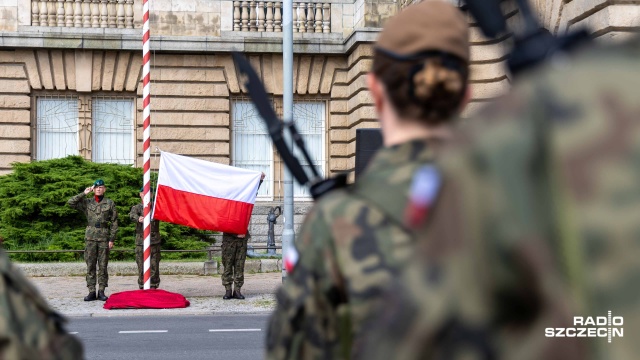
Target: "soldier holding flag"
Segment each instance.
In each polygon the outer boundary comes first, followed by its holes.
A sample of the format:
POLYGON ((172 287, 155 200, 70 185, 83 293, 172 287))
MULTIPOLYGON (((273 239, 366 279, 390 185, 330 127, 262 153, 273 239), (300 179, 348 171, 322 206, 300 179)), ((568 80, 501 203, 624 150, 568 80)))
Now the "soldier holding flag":
MULTIPOLYGON (((135 253, 139 276, 138 281, 139 288, 143 290, 144 282, 144 252, 143 248, 144 238, 144 188, 141 186, 139 194, 142 202, 133 206, 130 211, 129 218, 136 223, 136 246, 135 253)), ((161 259, 161 239, 158 220, 152 220, 150 229, 151 233, 150 248, 150 288, 155 289, 159 288, 160 280, 159 263, 161 259)))

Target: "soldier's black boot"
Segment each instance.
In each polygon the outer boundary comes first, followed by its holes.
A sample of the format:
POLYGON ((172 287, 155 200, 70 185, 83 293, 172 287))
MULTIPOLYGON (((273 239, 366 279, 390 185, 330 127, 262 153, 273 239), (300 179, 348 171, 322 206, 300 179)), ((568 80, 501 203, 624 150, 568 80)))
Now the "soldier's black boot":
POLYGON ((97 300, 96 293, 95 291, 91 291, 85 298, 84 296, 84 301, 93 301, 97 300))
POLYGON ((227 289, 224 296, 223 297, 224 300, 227 300, 232 298, 232 293, 231 289, 227 289))
MULTIPOLYGON (((105 297, 104 290, 102 290, 98 291, 98 293, 97 299, 98 299, 102 301, 106 301, 108 298, 106 295, 105 297)), ((95 292, 94 295, 95 297, 95 292)))
POLYGON ((234 290, 234 292, 233 297, 237 299, 245 299, 245 297, 241 294, 240 289, 241 288, 238 288, 234 290))

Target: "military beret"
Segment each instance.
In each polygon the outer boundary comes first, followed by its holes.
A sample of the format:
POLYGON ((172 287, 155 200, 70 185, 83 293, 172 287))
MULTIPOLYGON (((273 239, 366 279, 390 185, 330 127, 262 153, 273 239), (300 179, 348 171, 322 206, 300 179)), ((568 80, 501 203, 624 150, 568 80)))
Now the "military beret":
POLYGON ((145 186, 141 187, 139 192, 141 193, 144 192, 144 187, 145 186))
POLYGON ((440 51, 454 55, 467 62, 469 61, 469 38, 468 23, 464 14, 459 8, 444 2, 432 0, 434 1, 424 1, 407 7, 402 11, 387 21, 381 33, 376 46, 378 50, 400 58, 411 57, 427 51, 440 51))
POLYGON ((105 184, 103 180, 101 179, 99 179, 94 182, 93 186, 105 186, 105 184))

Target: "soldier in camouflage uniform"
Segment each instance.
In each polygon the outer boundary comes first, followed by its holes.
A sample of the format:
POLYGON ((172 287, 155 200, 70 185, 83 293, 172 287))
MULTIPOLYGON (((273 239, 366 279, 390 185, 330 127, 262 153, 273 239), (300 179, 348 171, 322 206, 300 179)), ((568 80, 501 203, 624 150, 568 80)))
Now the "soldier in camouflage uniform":
MULTIPOLYGON (((225 288, 225 294, 222 299, 227 300, 232 298, 239 299, 245 299, 241 292, 241 288, 244 283, 244 266, 247 254, 247 243, 252 238, 248 230, 246 234, 239 234, 223 233, 221 248, 221 254, 224 271, 221 278, 222 284, 225 288)), ((262 172, 258 188, 259 189, 265 177, 262 172)))
MULTIPOLYGON (((138 281, 139 288, 143 290, 144 284, 144 223, 144 188, 141 188, 139 194, 142 202, 132 207, 129 214, 129 218, 136 223, 136 244, 135 253, 139 276, 138 281)), ((150 224, 150 287, 154 289, 158 289, 160 282, 159 264, 161 259, 161 249, 160 222, 157 220, 152 220, 150 224)))
POLYGON ((359 342, 365 319, 372 316, 381 304, 383 290, 391 284, 415 247, 419 229, 412 229, 405 223, 404 212, 408 202, 413 172, 432 163, 440 143, 447 138, 451 119, 460 111, 466 99, 469 53, 467 21, 459 9, 440 1, 426 1, 410 7, 388 21, 377 43, 372 70, 367 80, 380 120, 385 147, 377 153, 364 174, 352 186, 326 194, 308 214, 293 248, 285 261, 291 265, 289 278, 277 293, 277 307, 271 318, 267 338, 268 357, 272 359, 346 359, 351 357, 352 344, 359 342))
POLYGON ((384 312, 369 326, 373 329, 363 347, 363 359, 403 359, 449 358, 560 359, 637 359, 640 352, 640 292, 637 284, 640 278, 640 106, 637 87, 640 82, 640 38, 626 44, 585 48, 572 54, 565 54, 528 73, 515 84, 511 93, 469 121, 455 146, 442 157, 443 188, 436 209, 432 214, 427 238, 403 273, 402 279, 388 296, 384 312), (574 323, 572 316, 607 318, 609 312, 624 319, 624 337, 602 338, 572 337, 552 337, 557 328, 584 327, 574 323))
POLYGON ((29 282, 12 264, 4 250, 0 250, 0 359, 38 359, 65 360, 84 359, 83 348, 80 342, 75 336, 68 334, 64 327, 66 320, 59 314, 51 309, 35 288, 29 282))
POLYGON ((88 224, 86 228, 85 237, 85 251, 84 255, 87 266, 87 271, 86 280, 89 293, 84 299, 86 301, 93 301, 97 299, 105 302, 107 298, 104 293, 106 287, 108 287, 108 273, 107 269, 109 256, 109 250, 113 247, 118 228, 116 207, 113 201, 104 197, 106 188, 103 180, 100 179, 95 181, 92 187, 88 187, 81 193, 69 199, 68 205, 78 210, 86 215, 88 224), (96 295, 96 262, 98 265, 98 277, 99 289, 97 297, 96 295), (91 199, 85 196, 94 191, 94 195, 91 199))
POLYGON ((248 231, 247 234, 241 235, 227 233, 223 233, 221 249, 221 253, 224 270, 222 276, 222 284, 225 288, 225 294, 222 298, 226 300, 232 298, 241 299, 245 298, 240 291, 244 283, 244 266, 247 253, 247 243, 251 237, 248 231), (232 285, 234 285, 233 294, 232 291, 232 285))

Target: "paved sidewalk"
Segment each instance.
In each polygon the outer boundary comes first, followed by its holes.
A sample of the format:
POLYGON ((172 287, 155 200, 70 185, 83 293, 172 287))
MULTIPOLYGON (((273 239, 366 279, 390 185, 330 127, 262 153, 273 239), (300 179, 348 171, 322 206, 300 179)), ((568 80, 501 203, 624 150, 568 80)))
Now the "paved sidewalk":
MULTIPOLYGON (((161 275, 161 289, 182 294, 192 303, 189 307, 182 309, 142 309, 120 310, 106 310, 102 308, 104 303, 100 301, 88 302, 83 301, 83 297, 88 293, 84 277, 75 276, 71 277, 30 277, 31 281, 36 285, 49 304, 66 316, 123 316, 146 315, 200 315, 246 313, 270 313, 275 305, 274 293, 281 283, 281 273, 269 273, 245 274, 245 283, 242 289, 245 300, 223 300, 224 289, 219 276, 175 275, 161 275)), ((138 289, 137 276, 109 276, 109 286, 106 292, 107 296, 113 293, 138 289)))
MULTIPOLYGON (((27 276, 38 277, 85 276, 86 272, 86 264, 83 262, 54 262, 50 263, 15 263, 27 276)), ((185 262, 180 262, 162 261, 160 267, 161 274, 166 275, 206 275, 221 274, 224 268, 219 262, 214 260, 205 262, 201 261, 185 262)), ((247 259, 245 263, 245 274, 272 272, 282 272, 281 260, 277 259, 247 259)), ((136 263, 132 261, 111 261, 108 265, 108 271, 110 276, 121 276, 136 275, 138 271, 136 263)))

